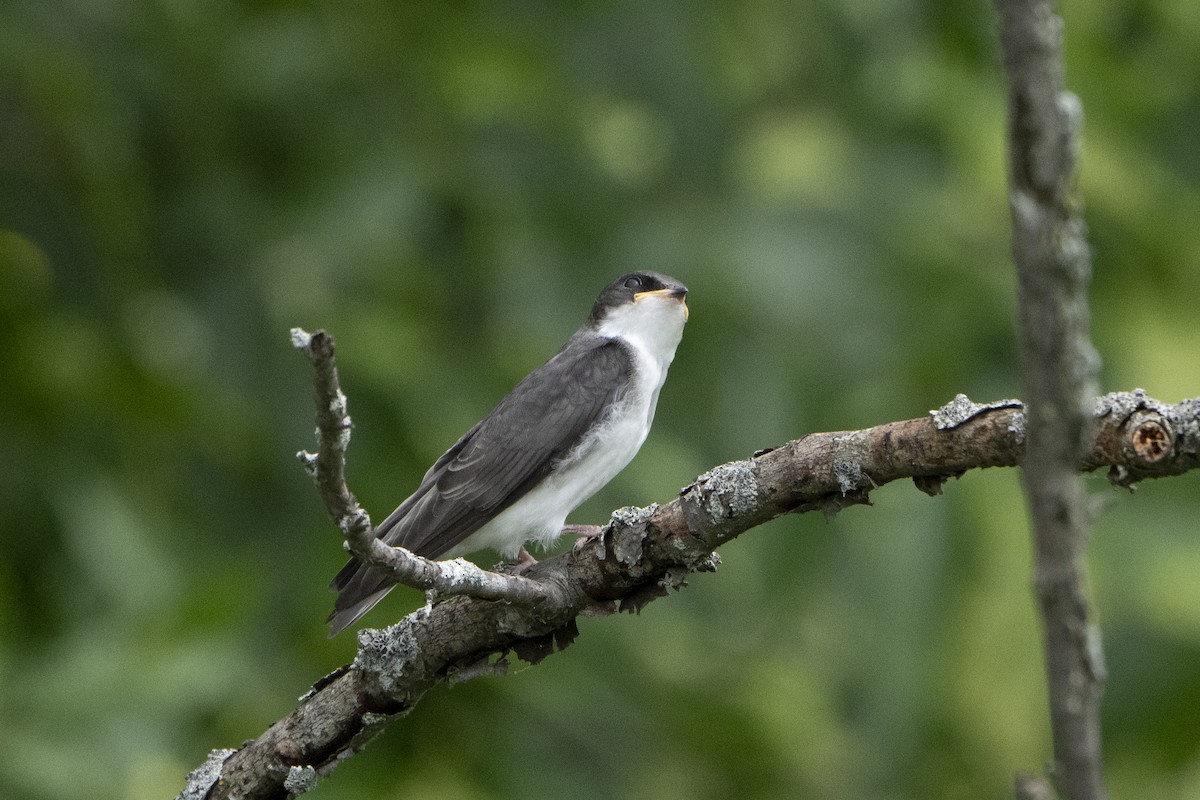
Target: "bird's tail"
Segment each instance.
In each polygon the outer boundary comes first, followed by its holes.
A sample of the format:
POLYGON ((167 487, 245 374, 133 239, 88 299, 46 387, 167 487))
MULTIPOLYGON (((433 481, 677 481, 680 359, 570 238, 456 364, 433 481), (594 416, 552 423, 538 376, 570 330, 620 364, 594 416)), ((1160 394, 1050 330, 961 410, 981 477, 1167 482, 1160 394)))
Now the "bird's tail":
POLYGON ((333 609, 327 620, 330 626, 330 639, 354 623, 382 599, 396 584, 386 575, 369 567, 357 558, 352 558, 334 578, 330 585, 330 589, 338 592, 333 609))

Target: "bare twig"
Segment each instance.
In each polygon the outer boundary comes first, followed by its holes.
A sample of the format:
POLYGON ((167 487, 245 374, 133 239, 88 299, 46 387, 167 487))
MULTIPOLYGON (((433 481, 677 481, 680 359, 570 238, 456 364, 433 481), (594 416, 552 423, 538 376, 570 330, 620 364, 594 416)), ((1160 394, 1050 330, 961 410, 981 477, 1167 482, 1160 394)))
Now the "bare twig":
POLYGON ((307 354, 313 364, 318 446, 317 455, 302 451, 297 455, 313 477, 330 516, 344 535, 348 548, 355 556, 379 570, 387 572, 398 583, 426 591, 432 590, 444 595, 464 594, 488 600, 498 600, 527 605, 542 603, 552 596, 554 587, 521 577, 484 570, 464 559, 438 562, 418 556, 403 548, 389 546, 375 537, 369 518, 347 486, 344 475, 345 461, 352 425, 347 409, 347 400, 339 385, 332 337, 322 330, 312 334, 297 328, 291 331, 293 345, 307 354))
MULTIPOLYGON (((360 631, 355 663, 318 682, 295 710, 236 752, 219 751, 191 777, 182 798, 284 798, 289 775, 326 775, 392 720, 407 713, 436 681, 502 672, 502 663, 487 659, 506 650, 532 661, 568 644, 575 632, 575 617, 608 601, 620 601, 623 610, 632 610, 684 584, 692 571, 713 570, 718 562, 714 549, 761 523, 784 513, 817 510, 831 515, 847 505, 864 502, 873 488, 898 479, 913 479, 924 492, 938 494, 944 481, 975 468, 1018 465, 1024 456, 1025 410, 1015 401, 977 405, 962 397, 927 416, 857 431, 814 434, 709 470, 662 507, 618 510, 602 534, 561 556, 544 560, 530 569, 531 580, 557 588, 552 599, 532 607, 460 597, 414 612, 389 629, 360 631)), ((1079 469, 1109 468, 1111 478, 1124 485, 1139 479, 1179 474, 1200 466, 1200 398, 1173 406, 1159 403, 1138 392, 1109 395, 1094 402, 1097 433, 1079 469), (1164 431, 1160 447, 1145 447, 1148 431, 1164 431)))
POLYGON ((319 448, 317 455, 301 450, 297 456, 316 481, 320 495, 332 520, 350 539, 351 532, 371 532, 370 518, 349 490, 344 477, 345 458, 351 435, 352 423, 347 410, 347 400, 340 388, 335 360, 333 339, 322 330, 312 334, 295 327, 290 333, 293 346, 305 352, 314 366, 314 398, 319 448))
POLYGON ((1002 19, 1001 39, 1009 91, 1010 198, 1014 230, 1013 249, 1018 272, 1020 333, 1029 409, 1029 443, 1023 473, 1035 539, 1035 585, 1042 611, 1054 752, 1053 778, 1067 800, 1102 800, 1105 796, 1102 769, 1099 706, 1105 675, 1098 631, 1090 622, 1081 562, 1089 527, 1085 494, 1076 467, 1091 445, 1093 420, 1089 405, 1094 394, 1098 358, 1088 339, 1089 315, 1086 292, 1091 270, 1090 254, 1074 194, 1077 139, 1082 114, 1078 98, 1063 89, 1062 23, 1046 0, 997 0, 1002 19))

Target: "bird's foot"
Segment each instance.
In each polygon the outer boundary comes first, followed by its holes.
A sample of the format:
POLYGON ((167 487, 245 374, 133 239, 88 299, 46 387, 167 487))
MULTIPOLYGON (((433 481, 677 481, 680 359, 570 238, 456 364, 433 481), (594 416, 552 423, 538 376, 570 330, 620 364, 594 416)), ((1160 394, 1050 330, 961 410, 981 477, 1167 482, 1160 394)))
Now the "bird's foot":
POLYGON ((521 575, 539 562, 523 545, 518 552, 515 563, 503 563, 494 568, 494 571, 500 572, 506 574, 521 575))
POLYGON ((579 536, 573 545, 573 551, 578 551, 587 543, 601 535, 605 527, 598 525, 576 524, 567 524, 562 529, 562 533, 573 534, 579 536))

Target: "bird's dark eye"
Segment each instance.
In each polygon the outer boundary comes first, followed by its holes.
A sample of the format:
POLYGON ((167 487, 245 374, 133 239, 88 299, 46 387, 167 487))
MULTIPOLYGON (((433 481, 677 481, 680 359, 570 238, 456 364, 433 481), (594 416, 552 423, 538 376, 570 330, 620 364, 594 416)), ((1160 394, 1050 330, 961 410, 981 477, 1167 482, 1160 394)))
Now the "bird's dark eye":
POLYGON ((624 281, 624 287, 632 289, 640 289, 642 281, 638 276, 631 276, 624 281))

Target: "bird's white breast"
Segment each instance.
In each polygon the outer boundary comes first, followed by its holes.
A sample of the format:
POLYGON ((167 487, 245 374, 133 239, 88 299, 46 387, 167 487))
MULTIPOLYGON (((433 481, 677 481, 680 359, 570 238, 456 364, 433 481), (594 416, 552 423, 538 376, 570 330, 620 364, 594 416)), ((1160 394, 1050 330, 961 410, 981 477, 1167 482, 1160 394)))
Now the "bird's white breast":
POLYGON ((654 297, 623 307, 599 325, 598 334, 621 340, 631 353, 633 372, 628 387, 602 419, 542 482, 445 555, 444 559, 486 548, 494 549, 507 558, 513 558, 527 541, 545 545, 557 539, 569 514, 606 484, 629 463, 640 448, 650 429, 660 392, 681 337, 686 316, 682 303, 670 298, 654 297))

